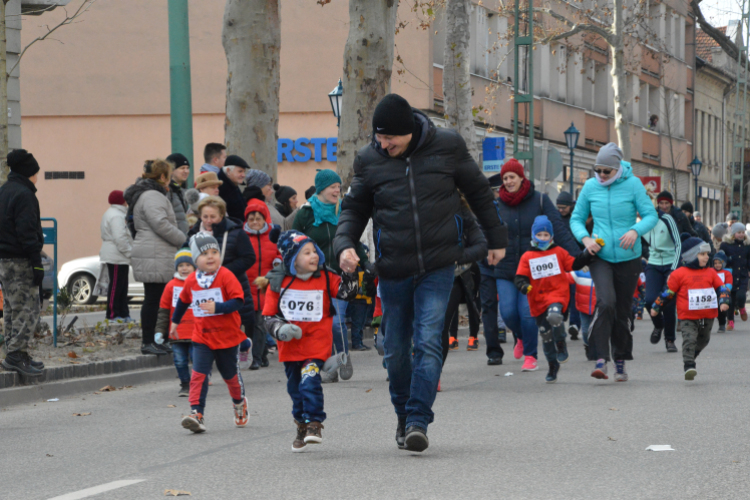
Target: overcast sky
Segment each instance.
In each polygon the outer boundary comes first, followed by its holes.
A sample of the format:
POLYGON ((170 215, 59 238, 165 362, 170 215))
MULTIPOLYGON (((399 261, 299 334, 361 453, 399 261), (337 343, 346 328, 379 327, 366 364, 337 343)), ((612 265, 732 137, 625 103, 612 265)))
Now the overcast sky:
MULTIPOLYGON (((730 20, 739 20, 742 9, 742 0, 702 0, 700 3, 701 9, 707 20, 713 25, 717 27, 726 26, 730 20)), ((745 0, 746 3, 750 0, 745 0)))

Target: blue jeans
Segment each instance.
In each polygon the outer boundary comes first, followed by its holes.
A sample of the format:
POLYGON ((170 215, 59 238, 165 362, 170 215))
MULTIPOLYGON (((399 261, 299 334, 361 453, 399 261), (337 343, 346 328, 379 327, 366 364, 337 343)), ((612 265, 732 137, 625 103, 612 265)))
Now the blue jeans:
POLYGON ((370 305, 364 300, 355 300, 348 305, 347 311, 351 318, 352 327, 351 334, 351 344, 353 347, 363 345, 363 330, 365 326, 370 305))
POLYGON ((379 285, 384 314, 383 321, 388 333, 384 338, 385 361, 390 381, 389 389, 392 403, 399 418, 406 418, 406 426, 415 425, 425 430, 435 418, 431 408, 435 399, 442 368, 442 357, 441 336, 445 314, 454 278, 454 265, 424 274, 400 280, 380 279, 379 285), (414 353, 412 358, 412 343, 414 353))
POLYGON ((588 314, 583 313, 579 313, 581 321, 581 332, 583 343, 588 346, 588 335, 593 316, 588 314))
POLYGON ((333 304, 336 310, 336 314, 333 319, 332 333, 335 350, 332 350, 332 354, 339 352, 348 352, 346 317, 348 302, 334 298, 332 298, 333 304))
POLYGON ((173 361, 181 383, 185 384, 190 382, 190 371, 188 367, 188 363, 192 357, 192 342, 173 342, 169 344, 173 351, 173 361))
POLYGON ((577 326, 580 331, 581 323, 581 319, 576 307, 575 299, 575 295, 576 287, 573 283, 570 287, 570 300, 568 305, 569 319, 569 326, 577 326))
POLYGON ((513 331, 515 336, 521 339, 523 344, 523 355, 538 358, 538 331, 536 323, 530 312, 527 296, 522 294, 515 286, 512 281, 497 279, 496 283, 498 296, 501 298, 499 302, 501 314, 507 326, 513 331))
MULTIPOLYGON (((646 276, 646 292, 645 296, 647 309, 650 313, 653 304, 665 288, 669 276, 672 270, 670 265, 659 266, 647 264, 645 272, 646 276)), ((662 309, 661 313, 655 317, 651 317, 654 328, 663 328, 664 340, 676 341, 676 300, 670 300, 662 309)))
POLYGON ((295 420, 300 423, 323 422, 327 417, 323 410, 324 402, 322 386, 319 371, 325 361, 309 359, 304 361, 284 362, 285 371, 288 380, 287 390, 293 402, 292 414, 295 420))

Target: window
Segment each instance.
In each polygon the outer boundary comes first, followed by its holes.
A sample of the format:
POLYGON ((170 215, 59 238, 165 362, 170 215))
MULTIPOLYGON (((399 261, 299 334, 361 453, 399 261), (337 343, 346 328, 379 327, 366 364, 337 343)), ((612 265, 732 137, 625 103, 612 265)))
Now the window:
POLYGON ((81 180, 85 179, 85 172, 81 171, 45 171, 45 180, 55 180, 59 179, 76 180, 81 180))

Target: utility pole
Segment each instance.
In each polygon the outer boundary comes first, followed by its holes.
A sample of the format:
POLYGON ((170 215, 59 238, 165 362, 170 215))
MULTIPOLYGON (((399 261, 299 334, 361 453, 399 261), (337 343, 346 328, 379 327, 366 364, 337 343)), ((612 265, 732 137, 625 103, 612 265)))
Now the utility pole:
POLYGON ((171 143, 172 153, 180 153, 186 156, 190 163, 190 174, 187 181, 189 187, 193 187, 193 173, 195 166, 193 155, 193 137, 192 104, 189 27, 188 0, 168 0, 169 55, 170 63, 170 103, 171 125, 171 143))
POLYGON ((513 132, 514 136, 513 151, 514 158, 529 165, 530 181, 534 181, 534 120, 533 63, 533 0, 527 0, 526 23, 526 30, 521 29, 523 11, 520 0, 515 0, 514 69, 513 94, 513 132), (519 135, 519 108, 522 104, 525 108, 528 121, 528 130, 525 124, 523 131, 519 135), (521 150, 520 139, 524 135, 527 139, 527 150, 521 150), (522 46, 524 56, 521 62, 522 46), (521 63, 524 72, 521 75, 521 63))
POLYGON ((733 140, 732 185, 732 202, 731 211, 736 213, 741 221, 745 220, 744 207, 744 192, 745 148, 747 133, 747 126, 748 68, 748 37, 750 37, 750 4, 749 0, 743 0, 742 7, 742 13, 737 30, 738 38, 738 52, 735 107, 734 114, 734 131, 731 131, 733 140))

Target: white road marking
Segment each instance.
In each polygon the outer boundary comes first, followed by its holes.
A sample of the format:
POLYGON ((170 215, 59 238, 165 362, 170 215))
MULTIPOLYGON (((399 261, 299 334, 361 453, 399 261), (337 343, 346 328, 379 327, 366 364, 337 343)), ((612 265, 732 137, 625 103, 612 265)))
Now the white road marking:
POLYGON ((59 496, 49 499, 50 500, 77 500, 86 498, 105 492, 117 489, 145 481, 145 479, 137 479, 135 480, 125 480, 115 481, 97 486, 59 496))

